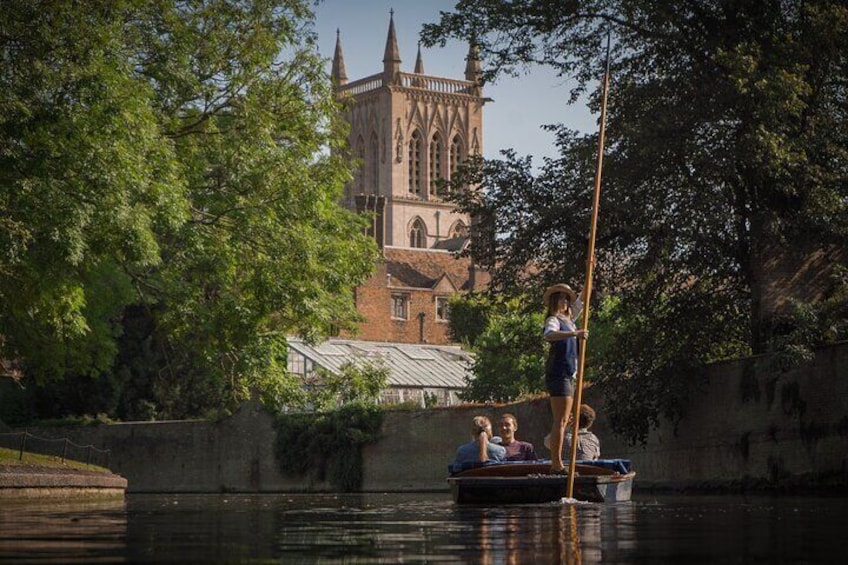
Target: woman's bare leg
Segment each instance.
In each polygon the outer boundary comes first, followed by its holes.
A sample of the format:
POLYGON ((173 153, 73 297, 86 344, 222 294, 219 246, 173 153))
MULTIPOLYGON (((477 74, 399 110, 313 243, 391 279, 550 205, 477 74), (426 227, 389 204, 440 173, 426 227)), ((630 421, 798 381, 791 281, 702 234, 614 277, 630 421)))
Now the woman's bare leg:
POLYGON ((573 403, 573 396, 565 396, 563 397, 550 397, 550 402, 553 415, 553 419, 550 437, 551 463, 552 470, 556 471, 561 470, 564 466, 562 459, 562 451, 564 439, 564 434, 573 403))

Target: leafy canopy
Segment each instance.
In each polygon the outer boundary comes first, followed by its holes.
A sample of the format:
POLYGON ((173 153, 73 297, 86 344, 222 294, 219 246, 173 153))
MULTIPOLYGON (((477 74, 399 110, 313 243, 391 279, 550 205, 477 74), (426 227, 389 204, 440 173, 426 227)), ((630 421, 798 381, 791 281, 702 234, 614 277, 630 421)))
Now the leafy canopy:
MULTIPOLYGON (((570 102, 588 92, 591 108, 599 109, 597 82, 604 75, 607 33, 611 30, 611 82, 596 264, 596 292, 616 296, 620 338, 608 357, 598 360, 598 376, 617 409, 614 424, 637 440, 645 437, 650 422, 662 414, 676 418, 685 400, 685 379, 704 363, 734 355, 766 351, 776 338, 772 313, 767 307, 770 263, 775 257, 808 255, 813 250, 845 247, 848 230, 848 34, 848 9, 842 1, 704 2, 601 0, 566 2, 551 0, 463 0, 423 30, 424 44, 433 45, 451 38, 474 39, 486 64, 486 79, 495 80, 503 73, 521 74, 537 64, 554 67, 562 76, 576 79, 570 102)), ((505 149, 502 159, 484 162, 453 182, 479 184, 483 191, 458 195, 458 207, 479 219, 475 253, 493 274, 493 290, 513 296, 536 293, 548 283, 583 279, 597 139, 554 124, 560 157, 544 161, 537 174, 530 159, 505 149)))
MULTIPOLYGON (((0 11, 0 323, 4 357, 20 362, 29 380, 48 384, 64 378, 101 382, 114 390, 106 408, 126 417, 151 410, 162 417, 194 416, 227 408, 247 396, 251 387, 267 388, 286 376, 285 335, 293 333, 316 337, 354 322, 352 288, 370 273, 377 255, 373 242, 362 234, 361 220, 338 205, 342 185, 351 178, 351 165, 343 159, 344 127, 310 27, 313 15, 308 0, 262 0, 246 3, 119 0, 80 8, 77 2, 9 0, 0 11)), ((64 406, 54 410, 99 412, 104 406, 64 406)))
POLYGON ((478 295, 471 295, 452 300, 451 331, 455 334, 462 333, 467 336, 466 345, 474 357, 466 378, 467 388, 460 394, 464 400, 479 402, 503 402, 540 393, 544 390, 543 374, 545 347, 539 335, 544 320, 541 313, 527 313, 523 307, 523 301, 516 299, 505 301, 492 300, 478 295), (467 311, 473 311, 475 316, 462 316, 467 311))

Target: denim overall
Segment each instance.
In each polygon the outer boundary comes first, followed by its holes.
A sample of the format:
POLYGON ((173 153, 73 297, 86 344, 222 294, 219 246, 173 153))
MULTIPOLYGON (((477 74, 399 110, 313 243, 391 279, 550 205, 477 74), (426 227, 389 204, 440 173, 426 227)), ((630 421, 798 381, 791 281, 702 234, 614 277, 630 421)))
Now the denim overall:
MULTIPOLYGON (((546 386, 549 392, 553 389, 559 389, 563 386, 562 382, 566 379, 573 379, 575 375, 577 368, 578 345, 576 337, 570 337, 562 341, 550 342, 550 347, 546 364, 546 386)), ((559 331, 574 331, 574 328, 570 327, 561 319, 557 318, 560 325, 559 331)))

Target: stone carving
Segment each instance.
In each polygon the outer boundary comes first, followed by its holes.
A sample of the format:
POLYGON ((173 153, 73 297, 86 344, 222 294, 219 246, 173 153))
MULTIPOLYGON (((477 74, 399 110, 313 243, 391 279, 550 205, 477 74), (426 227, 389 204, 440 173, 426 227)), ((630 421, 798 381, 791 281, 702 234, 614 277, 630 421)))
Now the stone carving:
POLYGON ((396 162, 401 163, 403 158, 403 149, 404 145, 403 134, 401 127, 401 119, 397 117, 396 124, 396 162))

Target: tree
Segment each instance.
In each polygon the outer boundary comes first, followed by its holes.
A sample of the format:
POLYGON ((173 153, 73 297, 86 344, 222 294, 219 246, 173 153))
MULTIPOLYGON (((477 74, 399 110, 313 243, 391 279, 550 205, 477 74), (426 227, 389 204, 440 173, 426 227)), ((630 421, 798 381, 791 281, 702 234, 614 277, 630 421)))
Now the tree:
POLYGON ((336 374, 326 370, 319 370, 317 387, 308 398, 315 410, 325 411, 348 404, 359 404, 365 406, 378 405, 381 393, 388 385, 389 370, 380 359, 373 362, 345 362, 336 374))
POLYGON ((363 235, 361 219, 339 207, 341 189, 352 173, 343 151, 343 124, 309 26, 312 16, 308 0, 185 3, 124 0, 81 9, 73 2, 9 2, 0 11, 0 270, 0 333, 6 357, 21 360, 29 380, 47 384, 63 378, 119 379, 117 397, 133 388, 135 398, 119 400, 120 406, 155 404, 160 417, 194 416, 230 407, 247 396, 251 387, 264 388, 285 377, 285 335, 295 333, 314 337, 354 322, 353 287, 370 273, 377 255, 373 241, 363 235), (130 343, 120 337, 130 325, 137 339, 130 343))
MULTIPOLYGON (((848 74, 848 10, 842 2, 637 2, 630 0, 590 0, 585 2, 519 1, 460 2, 438 22, 424 27, 423 40, 430 45, 451 37, 474 38, 487 65, 486 78, 520 71, 532 64, 548 65, 578 82, 570 101, 590 90, 603 73, 607 30, 612 30, 611 88, 596 273, 598 294, 616 294, 622 332, 609 357, 598 360, 599 378, 622 411, 615 423, 633 439, 642 439, 659 413, 676 418, 685 400, 686 380, 705 362, 769 348, 774 328, 763 310, 768 262, 776 254, 845 245, 848 234, 848 141, 846 93, 848 74)), ((561 157, 544 162, 541 173, 533 174, 532 161, 506 150, 503 160, 484 163, 458 182, 477 182, 486 190, 459 196, 460 208, 477 216, 484 241, 474 244, 483 264, 493 270, 494 288, 512 294, 541 289, 549 281, 582 279, 597 138, 554 125, 561 157), (526 275, 526 265, 534 264, 533 276, 526 275)), ((591 93, 591 106, 598 109, 598 92, 591 93)))
POLYGON ((449 334, 452 341, 462 344, 467 347, 473 347, 478 337, 483 333, 489 322, 489 317, 492 310, 492 300, 487 294, 472 292, 465 294, 457 294, 450 298, 449 334))
POLYGON ((499 303, 490 303, 486 326, 476 339, 470 350, 475 359, 466 378, 467 387, 462 393, 463 399, 480 402, 504 402, 539 393, 544 390, 544 363, 546 346, 539 336, 544 321, 541 313, 528 313, 522 308, 523 301, 515 299, 499 303))
MULTIPOLYGON (((502 300, 490 295, 476 295, 472 294, 454 298, 451 303, 458 308, 452 311, 450 330, 453 335, 465 335, 464 345, 472 352, 474 359, 466 379, 468 385, 462 394, 464 400, 476 402, 507 402, 529 397, 544 392, 544 366, 549 346, 540 338, 544 321, 543 311, 535 306, 535 302, 524 297, 502 300), (458 311, 467 314, 459 317, 452 315, 458 311)), ((617 313, 620 306, 616 298, 608 297, 601 301, 595 314, 591 332, 592 347, 587 351, 588 357, 585 381, 587 385, 598 377, 595 359, 608 357, 626 329, 617 313)))

